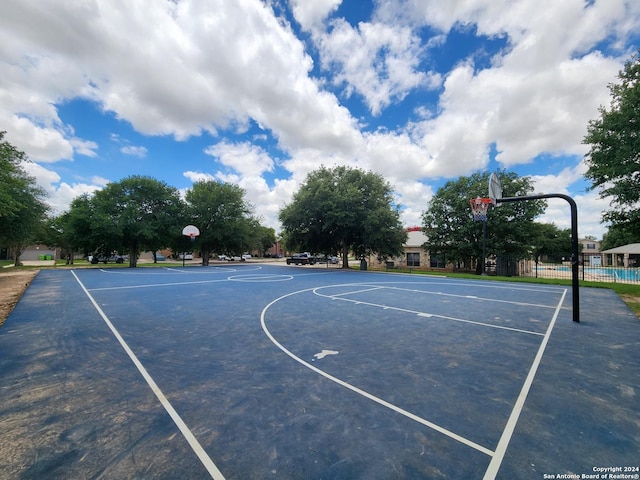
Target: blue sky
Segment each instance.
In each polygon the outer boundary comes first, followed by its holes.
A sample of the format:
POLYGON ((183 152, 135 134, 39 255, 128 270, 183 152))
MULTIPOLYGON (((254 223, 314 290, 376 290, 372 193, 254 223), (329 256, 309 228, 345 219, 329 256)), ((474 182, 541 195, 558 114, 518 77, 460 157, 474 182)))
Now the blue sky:
MULTIPOLYGON (((322 166, 347 165, 381 173, 393 186, 406 226, 418 225, 431 197, 446 181, 477 172, 504 168, 534 178, 537 193, 562 193, 575 197, 579 212, 579 234, 601 237, 607 228, 599 220, 609 202, 586 188, 583 157, 587 150, 582 143, 587 124, 610 99, 608 85, 640 46, 640 2, 620 0, 451 0, 374 1, 306 0, 87 0, 73 3, 54 0, 8 0, 0 2, 0 129, 7 132, 6 139, 29 155, 28 171, 49 194, 48 201, 56 212, 64 211, 74 197, 130 175, 148 175, 186 192, 199 179, 212 179, 239 184, 265 225, 281 230, 276 216, 311 171, 322 166)), ((569 208, 563 200, 551 200, 542 221, 569 228, 569 208)))

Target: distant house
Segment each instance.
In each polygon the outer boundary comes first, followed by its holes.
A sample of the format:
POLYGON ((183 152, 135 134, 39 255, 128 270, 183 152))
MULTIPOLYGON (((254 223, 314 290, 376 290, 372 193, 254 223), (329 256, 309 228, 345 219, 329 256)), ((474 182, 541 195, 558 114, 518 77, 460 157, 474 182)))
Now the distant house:
POLYGON ((439 262, 437 256, 431 257, 429 252, 423 247, 427 241, 427 237, 422 231, 421 227, 411 227, 407 229, 407 239, 403 246, 403 251, 401 255, 394 258, 390 258, 385 262, 379 262, 371 258, 372 266, 383 267, 397 267, 422 269, 445 268, 444 262, 439 262))
MULTIPOLYGON (((446 263, 444 257, 436 252, 430 252, 424 248, 427 238, 420 227, 411 227, 407 229, 408 239, 403 246, 403 254, 395 258, 390 258, 386 263, 387 267, 396 267, 450 271, 454 270, 454 265, 446 263)), ((591 239, 580 239, 579 242, 582 246, 582 253, 584 254, 586 263, 596 264, 597 259, 610 251, 600 252, 600 241, 591 239)), ((631 264, 640 265, 640 248, 636 248, 633 252, 626 252, 631 255, 628 260, 631 264), (634 259, 634 254, 639 255, 638 260, 634 259)), ((514 268, 525 269, 531 266, 521 262, 517 264, 514 263, 514 268)), ((371 259, 372 266, 385 267, 385 263, 378 263, 375 259, 371 259)), ((618 257, 618 264, 622 265, 623 257, 618 257)), ((608 265, 612 265, 615 260, 610 257, 608 265)), ((524 272, 514 272, 509 275, 518 275, 524 272)), ((640 244, 632 244, 637 247, 640 247, 640 244)))
MULTIPOLYGON (((38 245, 28 245, 20 255, 20 261, 49 260, 56 260, 60 259, 60 248, 49 247, 45 245, 40 244, 38 245)), ((15 258, 15 252, 8 248, 2 248, 0 251, 0 259, 5 260, 11 260, 15 258)))
POLYGON ((600 241, 591 239, 579 239, 579 242, 582 246, 582 253, 586 255, 600 254, 600 241))
POLYGON ((427 240, 427 237, 421 230, 415 229, 409 229, 407 240, 403 246, 403 254, 404 266, 414 268, 429 268, 430 265, 429 252, 424 249, 424 245, 427 240))

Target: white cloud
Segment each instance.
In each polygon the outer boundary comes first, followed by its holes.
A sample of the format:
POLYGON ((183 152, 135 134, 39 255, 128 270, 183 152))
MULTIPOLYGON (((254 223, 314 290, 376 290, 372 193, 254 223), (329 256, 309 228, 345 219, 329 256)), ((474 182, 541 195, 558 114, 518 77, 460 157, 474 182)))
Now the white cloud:
POLYGON ((289 0, 295 19, 298 21, 304 30, 313 30, 319 28, 328 16, 337 9, 343 0, 316 0, 312 1, 304 0, 289 0))
POLYGON ((223 141, 205 149, 205 153, 214 157, 223 165, 243 176, 255 177, 267 172, 273 171, 274 167, 274 161, 259 147, 246 142, 235 144, 223 141))
POLYGON ((0 111, 0 130, 7 130, 6 140, 20 150, 25 152, 31 160, 46 163, 72 159, 74 150, 72 144, 69 140, 64 138, 63 134, 59 130, 52 128, 45 128, 35 124, 27 118, 10 115, 4 115, 0 111))
POLYGON ((189 179, 194 183, 201 181, 210 181, 215 180, 215 176, 207 173, 191 171, 185 171, 183 174, 184 177, 189 179))
POLYGON ((401 101, 412 90, 421 87, 434 89, 440 85, 440 75, 432 72, 426 73, 418 70, 422 49, 419 38, 408 28, 378 23, 361 23, 355 28, 345 21, 339 19, 333 21, 329 33, 316 33, 314 38, 320 49, 321 58, 325 68, 329 70, 337 65, 338 71, 332 82, 337 85, 345 84, 348 97, 354 91, 363 96, 371 112, 376 115, 393 102, 401 101))
POLYGON ((101 177, 95 176, 94 175, 91 179, 91 183, 98 186, 103 187, 107 185, 110 181, 110 180, 101 177))
POLYGON ((97 186, 84 183, 79 183, 71 185, 65 182, 60 182, 61 178, 59 174, 36 163, 28 162, 23 164, 23 166, 28 175, 34 178, 37 184, 45 191, 48 196, 46 200, 51 208, 51 214, 56 215, 68 210, 69 206, 74 198, 86 193, 90 195, 101 188, 97 186))
MULTIPOLYGON (((580 237, 591 235, 601 239, 608 226, 601 223, 602 211, 608 207, 609 203, 608 199, 600 199, 598 192, 589 192, 571 195, 572 186, 583 183, 584 165, 581 163, 571 168, 566 168, 556 174, 530 176, 535 186, 533 194, 562 194, 571 197, 577 205, 578 219, 578 232, 580 237)), ((537 221, 554 224, 560 228, 566 229, 571 228, 570 204, 564 199, 551 198, 547 200, 548 207, 545 212, 537 221)))
POLYGON ((98 147, 97 142, 89 141, 78 138, 72 137, 69 141, 73 147, 75 153, 86 156, 91 157, 95 157, 98 155, 95 151, 98 147))
POLYGON ((395 187, 397 191, 402 192, 398 195, 397 202, 401 207, 401 219, 404 226, 418 226, 422 225, 422 215, 432 198, 434 193, 431 187, 417 181, 405 181, 390 179, 390 183, 395 187))
POLYGON ((120 151, 126 155, 135 156, 141 158, 147 157, 148 149, 143 146, 136 146, 128 145, 121 147, 120 151))

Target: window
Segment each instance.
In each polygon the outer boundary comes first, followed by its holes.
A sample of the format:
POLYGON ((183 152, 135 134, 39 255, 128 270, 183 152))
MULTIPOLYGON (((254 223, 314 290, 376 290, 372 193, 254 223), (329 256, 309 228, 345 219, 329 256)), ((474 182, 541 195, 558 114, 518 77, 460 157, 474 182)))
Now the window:
POLYGON ((407 266, 411 267, 411 266, 415 267, 419 267, 420 265, 420 253, 407 253, 407 266))
POLYGON ((433 268, 445 268, 445 263, 444 258, 442 255, 438 254, 431 254, 430 257, 430 267, 433 268))
POLYGON ((595 250, 596 248, 596 244, 594 243, 587 243, 586 246, 587 249, 590 250, 595 250))

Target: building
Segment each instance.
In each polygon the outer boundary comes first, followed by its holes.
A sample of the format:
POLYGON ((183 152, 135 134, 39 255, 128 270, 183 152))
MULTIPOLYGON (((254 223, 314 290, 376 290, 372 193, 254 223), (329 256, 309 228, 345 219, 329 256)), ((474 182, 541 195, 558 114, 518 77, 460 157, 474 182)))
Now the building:
POLYGON ((407 229, 407 239, 403 247, 403 253, 397 257, 388 259, 386 262, 379 262, 371 257, 370 262, 371 266, 393 268, 412 268, 421 269, 444 268, 444 265, 439 265, 436 256, 432 259, 429 253, 423 246, 427 241, 427 237, 422 231, 421 227, 411 227, 407 229))
POLYGON ((640 243, 634 243, 602 251, 601 253, 603 257, 603 264, 606 266, 621 267, 640 267, 640 243))
POLYGON ((580 239, 578 240, 582 247, 582 253, 586 255, 599 254, 600 252, 600 241, 592 239, 580 239))
MULTIPOLYGON (((60 249, 40 244, 36 245, 30 245, 26 247, 20 256, 20 261, 54 260, 60 260, 60 249)), ((13 260, 15 257, 15 252, 8 248, 0 248, 0 260, 13 260)))

